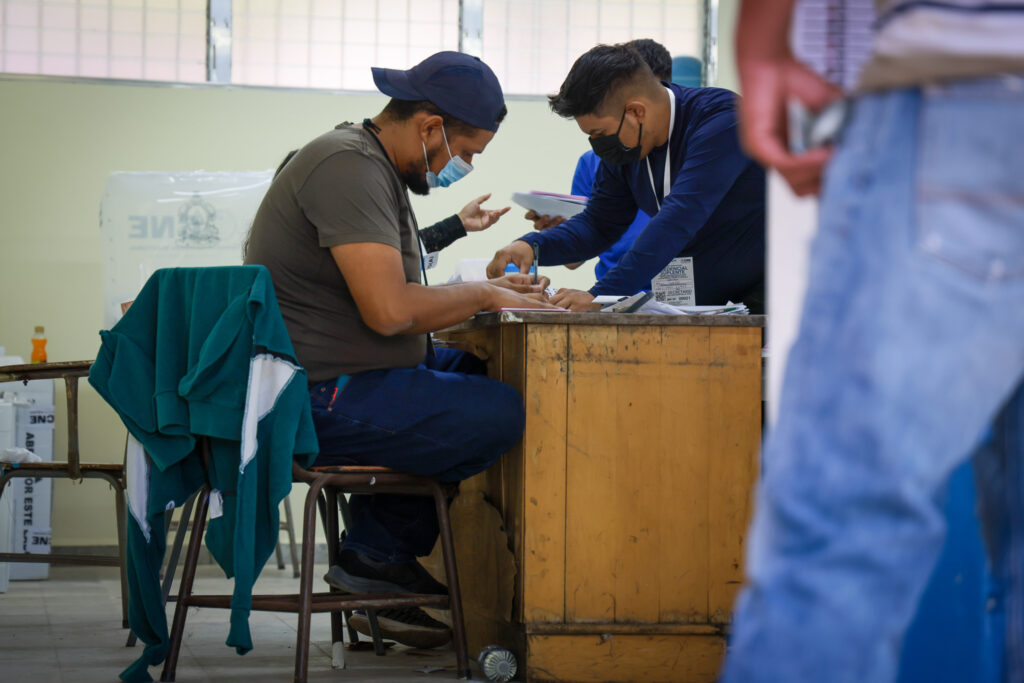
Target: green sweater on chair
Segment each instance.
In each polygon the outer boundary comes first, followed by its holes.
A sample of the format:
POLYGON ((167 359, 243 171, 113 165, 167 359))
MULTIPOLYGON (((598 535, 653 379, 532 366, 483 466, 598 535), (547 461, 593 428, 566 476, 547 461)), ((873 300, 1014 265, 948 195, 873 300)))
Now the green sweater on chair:
POLYGON ((311 416, 305 370, 298 365, 278 307, 269 273, 261 266, 158 270, 148 281, 126 314, 111 330, 101 332, 102 343, 88 381, 119 414, 130 433, 127 462, 129 617, 131 628, 147 646, 141 657, 120 675, 124 681, 151 681, 147 668, 164 661, 168 650, 168 629, 158 576, 166 545, 164 519, 165 511, 182 504, 208 480, 213 488, 206 545, 227 576, 235 579, 227 644, 243 655, 253 647, 248 623, 253 583, 276 546, 279 529, 279 503, 290 490, 292 461, 309 467, 319 450, 311 416), (211 456, 208 472, 204 472, 197 438, 210 436, 211 456))

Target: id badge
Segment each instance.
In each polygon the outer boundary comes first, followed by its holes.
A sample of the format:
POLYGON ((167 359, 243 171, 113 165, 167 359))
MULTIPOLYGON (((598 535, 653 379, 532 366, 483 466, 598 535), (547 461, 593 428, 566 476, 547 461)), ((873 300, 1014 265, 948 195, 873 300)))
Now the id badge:
POLYGON ((437 266, 439 258, 439 252, 431 252, 427 253, 422 240, 420 240, 420 253, 423 254, 423 266, 424 270, 429 270, 434 268, 437 266))
POLYGON ((693 257, 677 257, 670 262, 663 271, 652 279, 652 288, 656 301, 676 306, 695 306, 695 288, 693 272, 693 257))

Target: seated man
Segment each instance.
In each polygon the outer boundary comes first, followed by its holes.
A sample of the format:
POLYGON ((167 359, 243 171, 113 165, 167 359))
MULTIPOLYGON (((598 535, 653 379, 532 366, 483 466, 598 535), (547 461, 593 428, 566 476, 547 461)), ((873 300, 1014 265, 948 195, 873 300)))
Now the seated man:
MULTIPOLYGON (((320 452, 316 465, 345 464, 380 465, 453 483, 482 471, 519 441, 525 424, 522 400, 513 388, 486 377, 484 363, 472 355, 448 349, 433 349, 428 334, 465 320, 477 312, 508 307, 551 307, 540 300, 546 280, 535 286, 525 275, 435 287, 421 285, 422 255, 408 189, 420 195, 452 183, 470 171, 473 156, 483 152, 506 113, 501 88, 492 71, 482 61, 461 53, 441 52, 407 71, 373 68, 374 82, 391 100, 379 115, 358 125, 344 124, 304 145, 274 179, 254 219, 245 262, 266 265, 272 276, 280 307, 300 363, 307 369, 320 452)), ((444 589, 414 559, 430 553, 439 532, 432 500, 426 498, 382 495, 352 497, 353 523, 342 545, 339 562, 326 577, 331 584, 348 591, 444 593, 444 589)), ((416 608, 378 612, 386 636, 417 646, 439 645, 449 640, 448 629, 416 608)), ((353 617, 352 625, 368 634, 365 618, 353 617)))
POLYGON ((556 265, 590 259, 614 244, 626 231, 640 208, 652 218, 619 262, 588 291, 560 290, 550 301, 573 310, 593 310, 595 294, 623 295, 637 292, 675 259, 693 259, 675 270, 689 266, 690 278, 677 286, 693 293, 692 301, 698 305, 742 301, 754 312, 763 312, 765 176, 763 170, 743 153, 738 140, 734 93, 716 88, 689 88, 660 82, 637 51, 625 44, 595 46, 576 61, 557 94, 549 98, 552 110, 563 117, 574 118, 601 160, 587 209, 558 226, 527 235, 498 251, 486 270, 492 276, 501 274, 510 262, 527 271, 533 260, 533 246, 537 244, 541 265, 556 265))

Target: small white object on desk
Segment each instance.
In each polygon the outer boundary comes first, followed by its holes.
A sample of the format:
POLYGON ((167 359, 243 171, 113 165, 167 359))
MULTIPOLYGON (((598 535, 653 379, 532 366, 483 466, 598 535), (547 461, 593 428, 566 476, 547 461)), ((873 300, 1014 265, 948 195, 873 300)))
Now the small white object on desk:
POLYGON ((570 312, 570 309, 558 307, 552 308, 538 308, 516 307, 503 307, 498 310, 501 312, 536 312, 547 313, 570 312))

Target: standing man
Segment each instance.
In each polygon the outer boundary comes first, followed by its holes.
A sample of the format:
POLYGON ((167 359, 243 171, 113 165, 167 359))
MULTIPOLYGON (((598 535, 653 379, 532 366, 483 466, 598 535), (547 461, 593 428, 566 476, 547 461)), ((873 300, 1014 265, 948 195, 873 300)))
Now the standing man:
POLYGON ((753 313, 763 311, 765 181, 762 169, 740 150, 734 92, 713 88, 689 88, 660 82, 636 50, 622 44, 596 46, 577 59, 557 94, 549 98, 552 111, 566 118, 574 118, 601 160, 591 197, 584 212, 553 228, 526 235, 496 253, 487 270, 492 277, 502 273, 509 262, 528 270, 536 244, 541 265, 556 265, 590 259, 620 240, 640 209, 653 217, 625 254, 589 291, 561 289, 551 302, 577 311, 597 308, 592 302, 596 294, 634 294, 677 258, 691 259, 688 277, 679 286, 694 293, 696 304, 721 304, 728 300, 745 302, 753 313))
MULTIPOLYGON (((885 683, 897 676, 901 641, 939 555, 946 531, 941 501, 951 472, 973 457, 983 530, 994 576, 1005 590, 1006 640, 1004 681, 1024 681, 1024 146, 1020 131, 1024 108, 1024 9, 1019 2, 951 0, 941 2, 881 1, 873 52, 826 176, 801 325, 787 365, 777 423, 764 449, 764 471, 748 548, 748 584, 739 598, 724 679, 727 683, 806 681, 885 683)), ((829 149, 794 156, 787 151, 784 112, 786 99, 797 98, 816 111, 836 95, 835 89, 794 59, 787 41, 794 0, 749 0, 743 4, 736 42, 743 87, 744 142, 754 157, 777 168, 798 194, 816 193, 829 149)))
MULTIPOLYGON (((638 210, 635 218, 626 231, 612 246, 598 255, 598 260, 595 266, 595 278, 599 280, 618 263, 619 259, 629 250, 638 235, 643 231, 650 219, 649 215, 642 210, 638 210)), ((652 39, 635 39, 625 44, 636 50, 651 69, 655 76, 662 82, 672 82, 672 57, 664 46, 652 39)), ((593 186, 600 163, 600 159, 593 150, 589 150, 580 155, 572 180, 570 194, 590 198, 593 192, 593 186)), ((526 213, 526 219, 533 221, 535 230, 544 230, 564 222, 564 217, 539 216, 532 210, 526 213)), ((564 264, 570 269, 578 268, 582 262, 564 264)), ((642 288, 646 290, 651 289, 651 284, 648 280, 642 288)))
MULTIPOLYGON (((471 171, 473 158, 484 151, 506 113, 502 91, 490 67, 472 56, 442 51, 407 71, 373 68, 377 88, 392 98, 380 114, 357 125, 344 124, 306 144, 284 167, 272 183, 254 219, 246 262, 265 265, 272 275, 280 307, 300 363, 307 369, 320 452, 316 465, 347 464, 378 465, 454 483, 482 471, 519 441, 525 424, 522 399, 511 387, 486 377, 484 363, 470 354, 430 346, 429 333, 465 320, 477 312, 508 307, 551 307, 526 294, 540 292, 547 282, 534 285, 522 274, 493 281, 428 287, 421 280, 423 265, 416 222, 407 191, 426 195, 431 188, 448 186, 471 171)), ((354 523, 341 547, 340 559, 325 578, 333 585, 349 592, 445 592, 415 560, 431 551, 439 531, 432 501, 425 498, 381 495, 352 497, 354 523)), ((448 629, 418 609, 378 610, 384 635, 417 647, 437 646, 449 640, 448 629)), ((365 617, 354 616, 351 624, 369 634, 365 617)))

